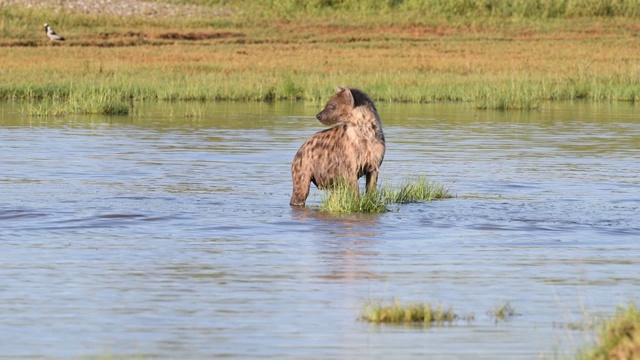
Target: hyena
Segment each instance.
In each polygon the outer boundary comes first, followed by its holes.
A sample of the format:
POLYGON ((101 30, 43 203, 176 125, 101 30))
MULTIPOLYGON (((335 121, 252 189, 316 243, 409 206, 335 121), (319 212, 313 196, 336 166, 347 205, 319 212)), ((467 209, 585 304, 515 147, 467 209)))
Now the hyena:
POLYGON ((293 191, 290 202, 291 206, 304 206, 309 193, 311 181, 320 189, 330 189, 340 181, 344 181, 356 191, 358 191, 358 178, 366 176, 366 191, 375 190, 380 167, 382 163, 385 151, 385 141, 381 121, 374 104, 367 94, 358 89, 352 88, 339 88, 338 92, 329 100, 325 107, 316 117, 323 125, 338 125, 317 133, 311 137, 300 147, 293 160, 291 169, 292 173, 293 191))

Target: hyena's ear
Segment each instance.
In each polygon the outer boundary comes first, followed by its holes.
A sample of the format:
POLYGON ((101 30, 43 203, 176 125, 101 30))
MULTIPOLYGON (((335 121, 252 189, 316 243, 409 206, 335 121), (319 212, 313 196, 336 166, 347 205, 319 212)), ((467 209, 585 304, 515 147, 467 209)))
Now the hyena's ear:
POLYGON ((344 103, 349 104, 352 108, 355 107, 355 101, 353 95, 351 91, 348 87, 338 87, 338 96, 343 102, 344 103))

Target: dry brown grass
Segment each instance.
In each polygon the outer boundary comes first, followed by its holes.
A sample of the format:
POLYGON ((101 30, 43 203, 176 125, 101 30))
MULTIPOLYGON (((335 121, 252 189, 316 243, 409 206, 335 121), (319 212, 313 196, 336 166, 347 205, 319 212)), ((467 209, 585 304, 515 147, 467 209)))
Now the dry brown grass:
MULTIPOLYGON (((488 34, 481 36, 442 36, 435 38, 405 37, 389 40, 350 37, 344 34, 335 34, 334 38, 318 35, 305 41, 275 41, 278 39, 256 39, 239 32, 186 32, 170 31, 158 33, 145 33, 133 32, 113 34, 106 33, 72 39, 60 46, 52 46, 43 39, 35 48, 19 46, 0 54, 0 60, 16 72, 44 70, 42 63, 55 63, 57 69, 72 71, 85 61, 98 60, 115 68, 145 66, 150 64, 169 67, 203 64, 218 65, 230 72, 251 69, 256 72, 286 69, 292 72, 366 74, 373 72, 408 73, 414 72, 465 75, 469 74, 535 76, 573 73, 586 70, 602 74, 637 72, 640 61, 640 42, 633 36, 610 34, 598 37, 578 34, 571 36, 532 36, 495 39, 488 34), (119 47, 106 51, 95 49, 101 47, 119 47), (32 61, 24 61, 26 56, 32 61)), ((5 42, 4 45, 20 45, 15 42, 5 42)))

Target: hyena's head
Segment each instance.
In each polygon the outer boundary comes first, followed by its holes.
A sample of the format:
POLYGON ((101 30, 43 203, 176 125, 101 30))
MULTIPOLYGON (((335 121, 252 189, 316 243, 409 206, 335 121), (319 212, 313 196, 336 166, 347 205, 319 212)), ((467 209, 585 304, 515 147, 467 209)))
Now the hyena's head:
POLYGON ((355 106, 354 97, 350 88, 339 88, 337 93, 328 101, 324 109, 315 116, 323 125, 332 125, 338 123, 347 121, 355 106))

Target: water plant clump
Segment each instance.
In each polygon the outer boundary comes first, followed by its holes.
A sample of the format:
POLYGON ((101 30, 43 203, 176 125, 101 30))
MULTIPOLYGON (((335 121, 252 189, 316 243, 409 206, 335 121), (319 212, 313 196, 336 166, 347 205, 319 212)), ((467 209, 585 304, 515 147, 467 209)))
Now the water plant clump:
POLYGON ((430 181, 425 177, 421 176, 411 180, 406 180, 401 184, 399 188, 387 187, 382 190, 384 197, 388 203, 392 203, 401 204, 417 202, 427 202, 438 199, 444 199, 452 197, 447 189, 444 185, 430 181))
POLYGON ((368 192, 361 194, 353 189, 344 182, 339 182, 331 191, 325 192, 321 205, 321 209, 327 212, 334 213, 381 213, 387 211, 387 202, 380 191, 368 192))
POLYGON ((441 184, 432 181, 428 181, 426 177, 418 177, 412 180, 405 180, 399 187, 385 186, 382 189, 361 194, 359 193, 343 182, 338 183, 334 188, 325 193, 321 203, 321 209, 328 212, 341 214, 350 213, 380 213, 388 211, 387 206, 393 204, 402 204, 418 202, 427 202, 435 200, 450 198, 452 197, 447 189, 441 184))
POLYGON ((579 359, 584 360, 628 359, 640 359, 640 311, 636 308, 635 304, 631 304, 626 308, 619 308, 615 316, 611 319, 607 320, 601 325, 596 345, 580 354, 579 359))
POLYGON ((412 303, 404 305, 396 300, 387 304, 379 302, 369 302, 366 306, 362 316, 363 320, 374 323, 393 323, 398 324, 403 323, 424 324, 430 326, 434 324, 438 325, 449 324, 455 321, 458 317, 451 308, 446 308, 441 305, 433 306, 429 303, 412 303))

